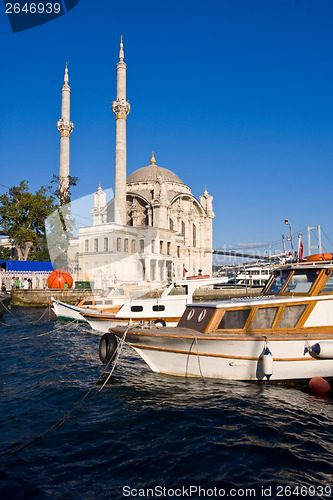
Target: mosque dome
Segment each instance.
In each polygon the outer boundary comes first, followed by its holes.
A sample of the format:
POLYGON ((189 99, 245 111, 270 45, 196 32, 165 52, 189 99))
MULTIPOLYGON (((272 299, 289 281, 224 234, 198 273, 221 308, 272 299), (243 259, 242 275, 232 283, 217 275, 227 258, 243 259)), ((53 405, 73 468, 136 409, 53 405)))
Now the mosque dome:
POLYGON ((157 166, 155 161, 154 152, 152 155, 151 163, 149 166, 143 167, 135 171, 127 177, 127 184, 137 183, 142 182, 153 182, 157 181, 160 176, 163 181, 176 183, 183 184, 180 178, 174 173, 166 168, 157 166))

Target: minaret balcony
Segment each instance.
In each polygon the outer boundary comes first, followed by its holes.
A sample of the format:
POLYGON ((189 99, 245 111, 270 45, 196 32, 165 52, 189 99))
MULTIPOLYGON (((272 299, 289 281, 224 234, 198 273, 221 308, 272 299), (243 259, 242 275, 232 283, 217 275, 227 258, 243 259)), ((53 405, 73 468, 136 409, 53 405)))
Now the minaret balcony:
POLYGON ((112 102, 112 109, 115 114, 117 119, 120 118, 125 118, 125 120, 127 116, 130 111, 130 106, 129 102, 124 100, 125 99, 119 100, 118 98, 117 100, 112 102))
POLYGON ((74 129, 74 125, 71 121, 67 121, 61 118, 58 122, 57 120, 57 128, 61 135, 62 136, 67 136, 68 136, 68 138, 74 129))

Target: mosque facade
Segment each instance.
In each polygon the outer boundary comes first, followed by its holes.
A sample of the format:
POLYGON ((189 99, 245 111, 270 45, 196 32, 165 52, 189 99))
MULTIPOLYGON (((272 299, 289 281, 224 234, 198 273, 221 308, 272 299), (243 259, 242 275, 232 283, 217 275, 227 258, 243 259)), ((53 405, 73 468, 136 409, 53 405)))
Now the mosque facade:
POLYGON ((87 277, 95 282, 95 286, 104 287, 118 281, 160 281, 180 279, 185 276, 202 274, 212 275, 212 221, 214 217, 212 202, 213 197, 205 190, 199 200, 194 197, 189 186, 169 169, 158 166, 153 152, 149 165, 136 170, 127 177, 126 154, 126 121, 131 107, 126 98, 126 66, 124 59, 123 44, 121 40, 119 58, 117 66, 117 99, 111 104, 116 120, 115 175, 115 189, 113 201, 107 202, 105 193, 100 184, 94 195, 94 202, 91 212, 93 220, 93 226, 80 228, 77 238, 71 242, 71 254, 75 256, 76 268, 80 270, 80 275, 87 277))

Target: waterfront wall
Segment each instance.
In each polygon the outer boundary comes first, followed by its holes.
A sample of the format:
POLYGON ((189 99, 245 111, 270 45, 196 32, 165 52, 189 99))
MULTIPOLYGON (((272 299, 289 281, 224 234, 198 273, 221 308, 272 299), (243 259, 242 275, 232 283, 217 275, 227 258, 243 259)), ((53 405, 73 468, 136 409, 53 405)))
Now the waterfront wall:
POLYGON ((28 306, 43 307, 51 304, 51 296, 58 300, 72 304, 74 304, 81 299, 87 297, 94 295, 100 295, 101 291, 97 290, 92 291, 90 290, 43 290, 29 289, 27 290, 21 289, 10 290, 12 304, 22 306, 28 306))

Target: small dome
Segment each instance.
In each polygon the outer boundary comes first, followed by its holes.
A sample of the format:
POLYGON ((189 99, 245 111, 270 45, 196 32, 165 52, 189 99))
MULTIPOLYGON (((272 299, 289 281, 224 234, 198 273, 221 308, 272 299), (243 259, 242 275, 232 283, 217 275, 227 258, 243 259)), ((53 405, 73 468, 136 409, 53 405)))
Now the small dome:
POLYGON ((127 184, 142 182, 157 181, 159 176, 161 176, 162 180, 168 182, 172 182, 180 184, 184 184, 179 177, 171 171, 165 168, 157 166, 155 163, 155 158, 153 153, 150 165, 139 169, 135 171, 127 177, 127 184))

